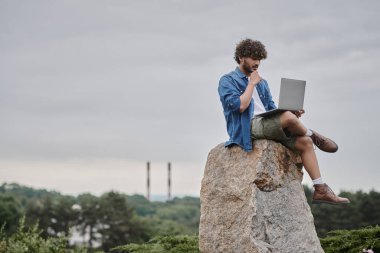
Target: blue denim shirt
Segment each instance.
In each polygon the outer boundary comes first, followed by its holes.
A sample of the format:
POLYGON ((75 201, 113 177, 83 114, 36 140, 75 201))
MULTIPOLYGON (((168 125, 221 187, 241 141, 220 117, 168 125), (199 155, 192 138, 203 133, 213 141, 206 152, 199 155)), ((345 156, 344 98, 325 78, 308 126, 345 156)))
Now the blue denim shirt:
MULTIPOLYGON (((254 108, 253 103, 253 97, 248 107, 244 112, 240 113, 240 97, 244 92, 248 84, 248 77, 237 67, 235 70, 221 77, 218 88, 220 99, 222 104, 227 126, 227 131, 230 138, 225 144, 226 147, 235 144, 239 145, 247 152, 252 150, 252 144, 250 132, 250 126, 253 115, 254 108)), ((266 110, 276 109, 276 107, 272 99, 268 84, 263 78, 256 86, 260 98, 266 110)))

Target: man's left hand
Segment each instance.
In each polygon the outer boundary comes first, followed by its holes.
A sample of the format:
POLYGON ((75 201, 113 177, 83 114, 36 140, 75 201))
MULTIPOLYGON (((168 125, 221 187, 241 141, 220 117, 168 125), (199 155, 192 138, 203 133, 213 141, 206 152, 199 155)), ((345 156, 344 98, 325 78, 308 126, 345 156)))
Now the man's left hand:
POLYGON ((304 115, 305 111, 306 110, 302 109, 298 111, 294 111, 294 114, 298 117, 296 118, 300 118, 303 113, 304 115))

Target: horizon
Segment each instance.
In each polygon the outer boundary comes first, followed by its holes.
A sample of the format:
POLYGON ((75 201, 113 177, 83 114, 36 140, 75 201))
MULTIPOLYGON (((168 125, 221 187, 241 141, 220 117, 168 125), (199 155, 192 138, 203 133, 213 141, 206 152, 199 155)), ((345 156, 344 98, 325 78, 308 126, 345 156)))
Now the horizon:
MULTIPOLYGON (((151 202, 165 202, 170 201, 176 198, 186 198, 184 197, 200 198, 200 197, 199 193, 198 195, 194 194, 195 195, 183 193, 184 194, 176 194, 171 196, 170 200, 168 200, 167 195, 168 194, 151 194, 151 196, 150 200, 147 199, 147 195, 142 193, 128 193, 117 190, 111 189, 107 191, 105 191, 99 194, 94 194, 90 192, 80 192, 76 194, 65 193, 54 189, 44 188, 40 188, 27 185, 20 184, 16 182, 4 182, 0 185, 2 186, 6 185, 8 186, 13 185, 17 185, 21 187, 31 188, 31 189, 39 191, 39 190, 46 191, 52 193, 52 192, 67 196, 70 196, 77 197, 82 194, 91 194, 97 197, 101 197, 100 196, 109 192, 115 192, 129 196, 141 196, 145 198, 147 200, 151 202)), ((376 192, 380 192, 373 188, 366 191, 364 191, 360 189, 354 191, 350 191, 342 190, 337 194, 339 194, 343 192, 355 193, 360 192, 365 193, 376 192)), ((313 189, 311 185, 301 183, 302 186, 306 186, 307 188, 311 190, 313 189)), ((6 188, 7 190, 12 188, 6 188)))

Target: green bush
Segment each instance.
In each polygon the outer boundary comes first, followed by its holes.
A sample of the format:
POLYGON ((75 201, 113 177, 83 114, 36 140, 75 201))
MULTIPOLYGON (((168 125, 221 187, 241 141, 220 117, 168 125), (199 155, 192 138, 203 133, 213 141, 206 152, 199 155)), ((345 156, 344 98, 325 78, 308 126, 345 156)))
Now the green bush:
MULTIPOLYGON (((68 241, 66 237, 51 237, 44 239, 41 235, 42 231, 38 228, 37 224, 29 228, 25 228, 25 218, 20 218, 18 229, 14 234, 10 235, 4 232, 5 224, 3 224, 0 230, 0 253, 89 253, 94 250, 78 247, 72 248, 68 245, 68 241)), ((363 252, 363 249, 371 249, 375 252, 380 252, 380 226, 368 227, 357 230, 338 230, 329 232, 327 237, 320 239, 322 247, 326 253, 358 253, 363 252)), ((137 244, 133 243, 116 247, 111 249, 112 252, 127 253, 199 253, 198 236, 179 235, 173 236, 158 236, 145 243, 137 244)), ((102 253, 100 250, 95 253, 102 253)))
MULTIPOLYGON (((25 217, 22 217, 19 221, 19 225, 17 231, 13 234, 9 236, 4 232, 5 225, 4 223, 0 229, 0 253, 88 253, 89 251, 85 248, 80 248, 76 247, 72 249, 69 248, 68 241, 66 237, 51 237, 44 239, 41 235, 42 231, 39 229, 37 224, 29 228, 25 228, 25 217)), ((96 253, 102 253, 101 251, 96 253)))
MULTIPOLYGON (((363 252, 363 249, 371 249, 375 252, 380 252, 380 226, 370 227, 357 230, 338 230, 329 232, 327 238, 320 239, 322 247, 326 253, 359 253, 363 252)), ((130 244, 113 248, 112 251, 123 253, 199 253, 198 244, 198 236, 160 236, 162 237, 157 237, 144 244, 130 244)))
POLYGON ((40 237, 41 231, 38 230, 38 226, 36 225, 25 230, 25 216, 21 220, 20 218, 19 226, 16 232, 9 237, 6 237, 4 231, 4 224, 0 232, 1 234, 1 245, 0 252, 3 253, 61 253, 65 252, 66 244, 65 238, 52 238, 44 239, 40 237))
POLYGON ((369 227, 357 230, 338 230, 329 232, 327 237, 320 240, 322 246, 326 253, 356 253, 363 252, 363 249, 371 249, 375 252, 380 252, 380 226, 374 227, 369 227))
POLYGON ((130 244, 113 248, 111 251, 126 253, 186 253, 199 253, 198 236, 186 236, 180 235, 182 236, 164 236, 156 237, 152 239, 148 242, 143 244, 130 244))

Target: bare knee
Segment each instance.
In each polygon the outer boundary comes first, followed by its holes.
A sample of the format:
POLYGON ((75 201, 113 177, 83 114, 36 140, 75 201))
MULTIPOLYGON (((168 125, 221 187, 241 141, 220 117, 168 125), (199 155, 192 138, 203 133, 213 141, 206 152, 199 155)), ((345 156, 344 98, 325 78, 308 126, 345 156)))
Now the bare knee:
POLYGON ((298 137, 296 141, 296 146, 295 144, 296 149, 300 150, 301 151, 310 150, 308 149, 313 149, 313 142, 311 138, 307 136, 300 136, 302 137, 298 137))
POLYGON ((284 111, 280 116, 281 126, 284 128, 288 128, 286 127, 292 126, 298 123, 298 119, 293 113, 289 111, 284 111))

